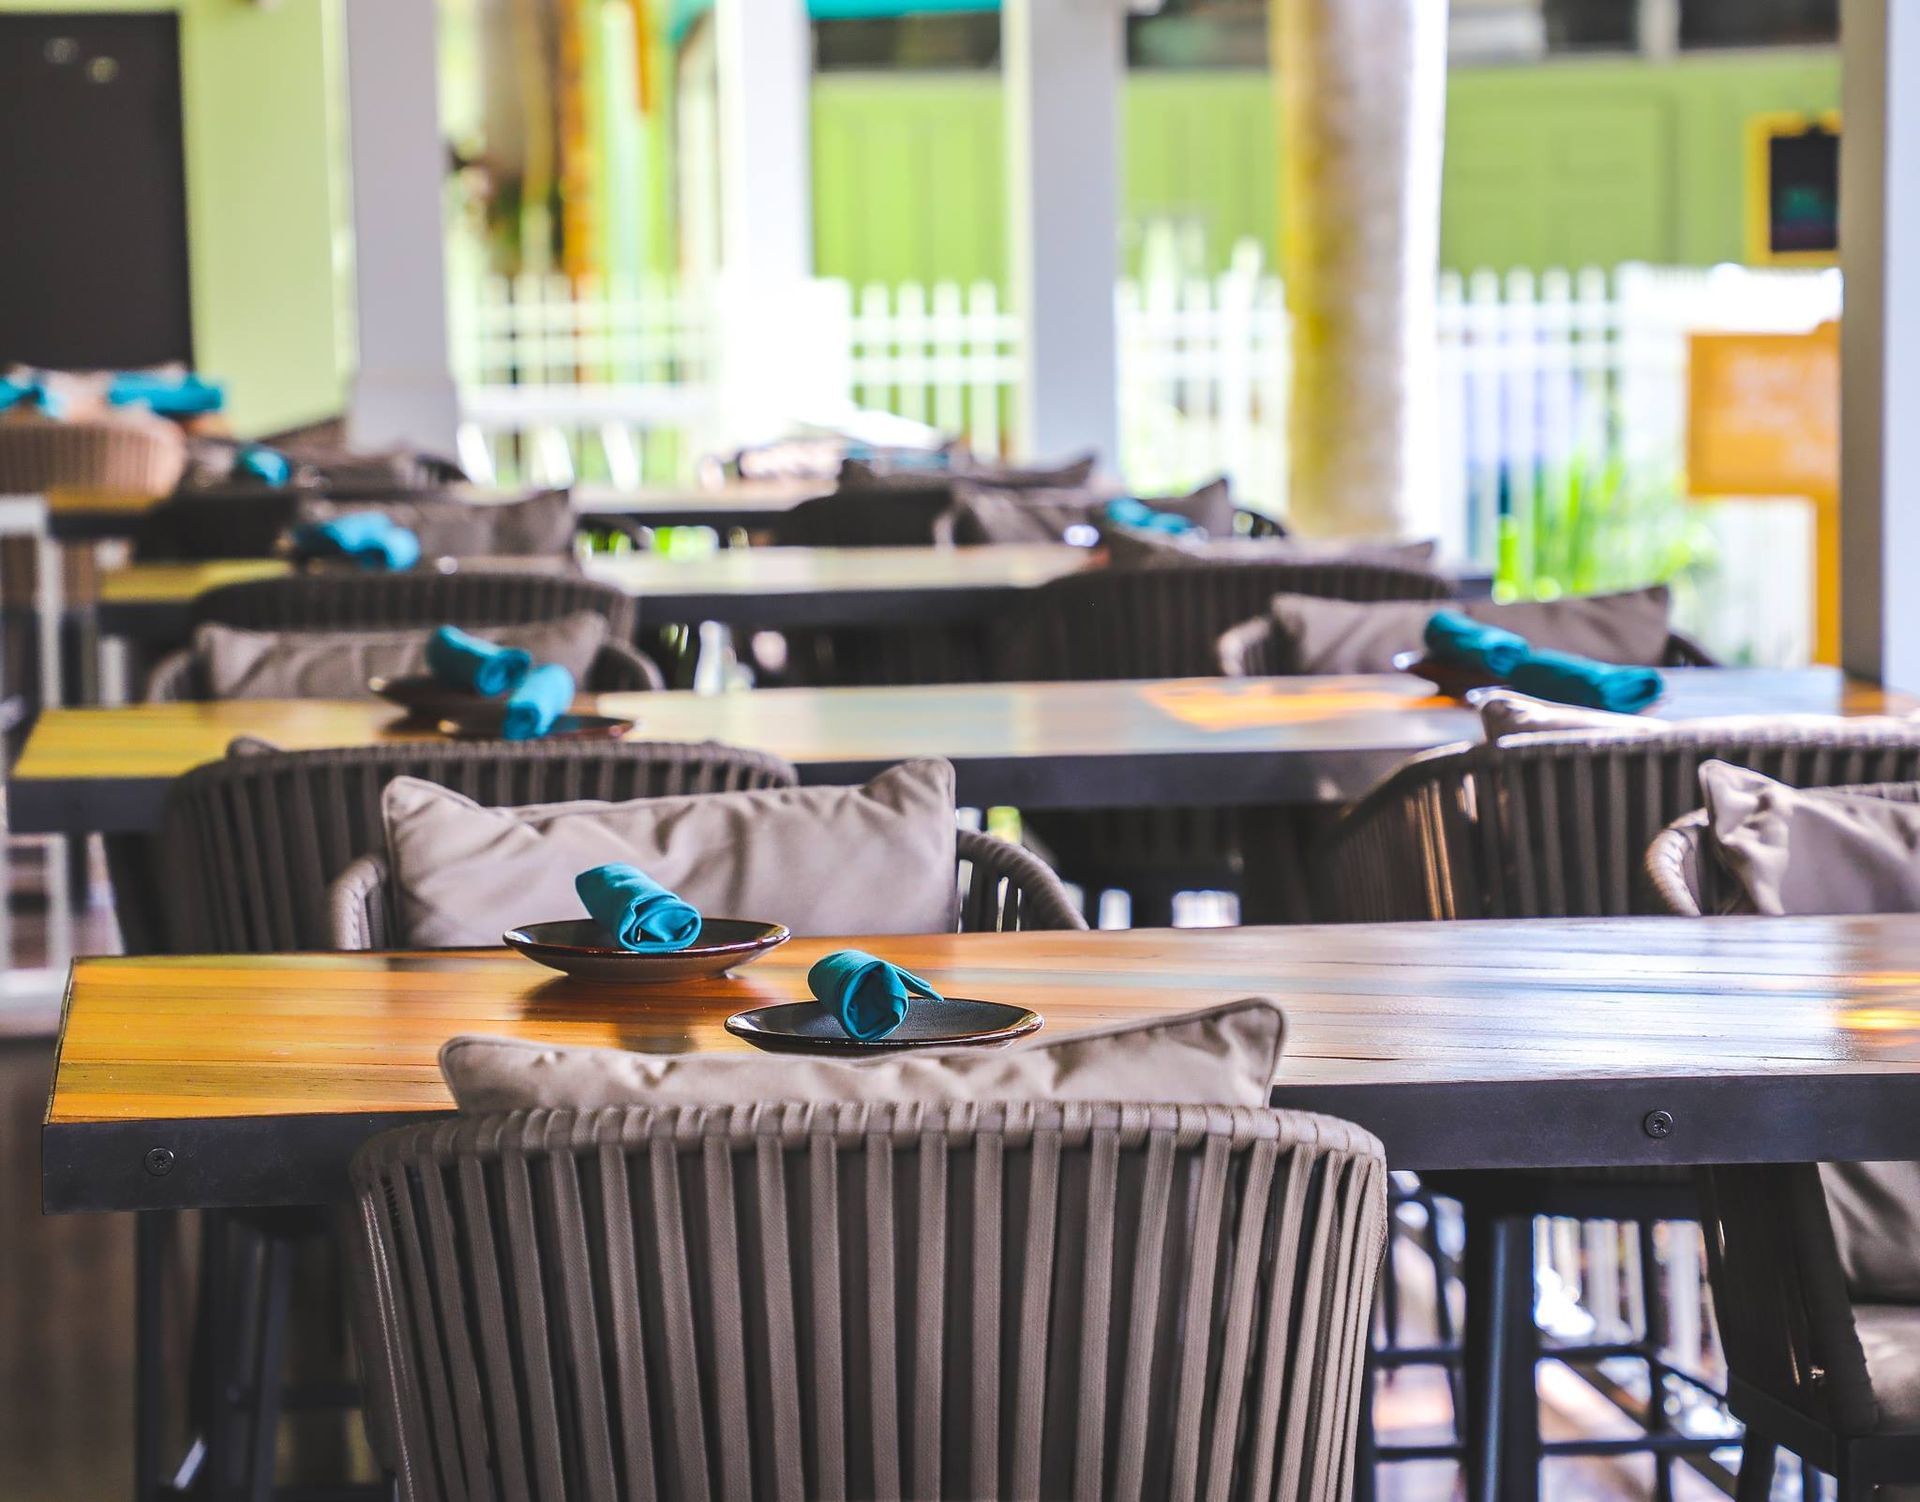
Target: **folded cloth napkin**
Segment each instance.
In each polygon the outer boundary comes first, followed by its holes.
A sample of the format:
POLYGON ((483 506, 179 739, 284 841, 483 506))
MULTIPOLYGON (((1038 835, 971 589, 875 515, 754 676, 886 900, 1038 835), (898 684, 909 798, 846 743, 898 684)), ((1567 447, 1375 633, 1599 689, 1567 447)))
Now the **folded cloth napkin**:
POLYGON ((194 374, 175 376, 146 372, 122 372, 113 376, 108 388, 108 401, 115 406, 144 404, 157 414, 169 416, 196 416, 220 411, 224 406, 224 386, 194 374))
POLYGON ((1181 514, 1159 510, 1134 497, 1122 496, 1109 500, 1104 509, 1105 518, 1116 525, 1163 532, 1175 535, 1183 534, 1199 530, 1196 523, 1181 514))
POLYGON ((513 689, 533 668, 531 655, 522 648, 502 647, 451 625, 440 626, 428 641, 425 660, 432 675, 443 684, 495 699, 513 689))
POLYGON ((1430 655, 1442 661, 1483 671, 1497 677, 1506 678, 1526 659, 1530 650, 1529 641, 1516 633, 1482 623, 1456 611, 1438 611, 1429 619, 1424 632, 1425 648, 1430 655))
POLYGON ((272 487, 284 487, 290 483, 292 472, 291 464, 287 456, 277 450, 261 444, 246 444, 237 453, 232 467, 235 475, 257 480, 272 487))
POLYGON ((534 668, 521 677, 506 698, 501 734, 507 740, 535 739, 547 734, 557 718, 569 709, 575 690, 574 678, 566 668, 556 664, 546 664, 534 668))
POLYGON ((808 972, 808 986, 815 999, 838 1020, 848 1036, 860 1041, 874 1041, 891 1033, 904 1022, 911 997, 940 1000, 940 995, 925 979, 863 951, 849 949, 832 952, 816 962, 808 972))
POLYGON ((1573 654, 1532 648, 1524 661, 1504 678, 1509 685, 1521 692, 1567 704, 1627 714, 1639 712, 1659 698, 1664 684, 1660 673, 1652 667, 1609 664, 1573 654))
POLYGON ((327 521, 302 524, 294 529, 292 539, 295 554, 302 557, 337 557, 354 559, 364 569, 398 571, 412 567, 420 559, 421 547, 414 532, 398 526, 382 512, 367 511, 350 513, 327 521))
POLYGON ((687 949, 699 936, 703 921, 697 909, 629 863, 608 863, 577 874, 575 881, 576 891, 591 917, 624 949, 638 953, 666 953, 687 949))
POLYGON ((10 377, 0 377, 0 411, 19 406, 35 407, 53 416, 59 415, 57 399, 43 380, 30 376, 10 377))

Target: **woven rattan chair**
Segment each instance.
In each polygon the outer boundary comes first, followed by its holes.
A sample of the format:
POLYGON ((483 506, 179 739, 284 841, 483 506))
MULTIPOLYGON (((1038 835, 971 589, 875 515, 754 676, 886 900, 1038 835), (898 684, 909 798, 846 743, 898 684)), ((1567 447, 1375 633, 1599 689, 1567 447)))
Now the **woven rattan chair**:
POLYGON ((798 777, 790 763, 763 753, 714 743, 590 742, 394 743, 347 749, 234 755, 185 773, 170 790, 159 848, 165 859, 166 936, 177 952, 249 953, 328 948, 331 941, 328 885, 358 857, 384 848, 380 793, 395 776, 414 776, 442 784, 489 806, 646 797, 792 786, 798 777))
MULTIPOLYGON (((995 677, 1015 681, 1103 680, 1218 675, 1216 643, 1223 629, 1265 606, 1276 592, 1307 593, 1352 600, 1446 599, 1450 585, 1436 574, 1363 562, 1281 562, 1264 560, 1184 563, 1137 569, 1110 569, 1058 579, 1033 591, 997 643, 995 677)), ((1299 861, 1283 858, 1282 849, 1305 850, 1324 818, 1313 809, 1242 811, 1174 808, 1034 812, 1029 821, 1067 879, 1083 886, 1091 907, 1107 887, 1129 892, 1136 927, 1170 924, 1174 893, 1197 888, 1240 891, 1245 921, 1295 921, 1312 916, 1311 882, 1299 861), (1261 832, 1260 880, 1243 881, 1240 858, 1244 833, 1256 824, 1261 832)))
POLYGON ((1728 1406, 1746 1427, 1737 1493, 1742 1502, 1764 1502, 1770 1495, 1779 1446, 1836 1477, 1838 1502, 1915 1496, 1920 1474, 1920 1306, 1856 1302, 1849 1293, 1818 1167, 1803 1165, 1714 1167, 1702 1172, 1702 1206, 1711 1282, 1728 1369, 1728 1406))
MULTIPOLYGON (((1713 1169, 1707 1173, 1704 1203, 1712 1283, 1729 1374, 1728 1406, 1748 1426, 1737 1494, 1756 1502, 1769 1496, 1778 1446, 1839 1477, 1840 1502, 1871 1497, 1877 1483, 1920 1483, 1920 1392, 1885 1393, 1862 1349, 1861 1332, 1871 1331, 1877 1353, 1897 1344, 1920 1352, 1920 1308, 1854 1304, 1847 1290, 1826 1199, 1816 1168, 1797 1166, 1713 1169)), ((1682 917, 1754 912, 1743 890, 1706 847, 1707 815, 1700 809, 1669 824, 1647 849, 1647 875, 1665 910, 1682 917)), ((1853 785, 1838 791, 1908 803, 1920 802, 1920 782, 1853 785)))
POLYGON ((404 629, 452 623, 471 628, 551 621, 582 610, 597 613, 609 620, 609 637, 632 640, 635 616, 632 599, 616 588, 569 573, 530 569, 462 570, 446 573, 426 571, 382 574, 321 572, 225 585, 202 593, 192 602, 192 623, 213 623, 253 630, 343 630, 404 629))
POLYGON ((474 1498, 1111 1498, 1333 1499, 1350 1493, 1364 1338, 1385 1220, 1379 1143, 1339 1120, 1268 1109, 1038 1103, 894 1106, 851 1104, 482 1115, 388 1133, 362 1148, 351 1174, 364 1267, 355 1281, 376 1436, 407 1502, 462 1502, 474 1498))
MULTIPOLYGON (((1271 615, 1260 615, 1231 627, 1220 636, 1216 644, 1217 671, 1224 676, 1237 678, 1280 676, 1288 672, 1284 643, 1279 640, 1277 624, 1271 615)), ((1719 665, 1704 649, 1683 633, 1670 633, 1660 667, 1709 667, 1719 665)))
MULTIPOLYGON (((1018 846, 989 834, 961 829, 957 834, 961 898, 958 927, 961 932, 1008 932, 1025 929, 1076 930, 1087 926, 1066 887, 1046 864, 1018 846)), ((331 947, 347 952, 391 948, 397 931, 388 868, 384 855, 370 854, 358 858, 333 882, 329 899, 332 926, 331 947)))
MULTIPOLYGON (((1660 910, 1640 874, 1647 846, 1666 823, 1698 804, 1697 767, 1707 759, 1729 760, 1794 784, 1881 779, 1920 773, 1920 730, 1907 737, 1834 728, 1735 732, 1679 726, 1655 736, 1539 735, 1509 738, 1501 744, 1446 748, 1412 759, 1341 816, 1319 864, 1343 918, 1375 920, 1609 915, 1660 910)), ((1646 1221, 1694 1219, 1694 1186, 1684 1174, 1446 1175, 1429 1182, 1467 1204, 1471 1247, 1485 1275, 1474 1291, 1470 1317, 1510 1331, 1491 1389, 1527 1397, 1494 1420, 1509 1434, 1523 1427, 1537 1452, 1564 1452, 1565 1445, 1539 1445, 1531 1424, 1531 1368, 1542 1352, 1530 1315, 1533 1264, 1531 1222, 1538 1213, 1637 1221, 1642 1225, 1643 1292, 1656 1306, 1646 1221), (1491 1258, 1507 1270, 1501 1278, 1485 1271, 1491 1258)), ((1661 1364, 1653 1329, 1638 1354, 1684 1380, 1689 1376, 1661 1364)), ((1687 1446, 1684 1438, 1654 1434, 1663 1455, 1687 1446)))
POLYGON ((1381 782, 1342 816, 1325 845, 1323 867, 1340 918, 1351 921, 1610 915, 1664 911, 1642 876, 1646 849, 1666 825, 1698 806, 1697 768, 1704 760, 1724 759, 1796 786, 1906 780, 1920 775, 1920 726, 1910 736, 1848 729, 1840 722, 1830 729, 1742 730, 1673 728, 1657 735, 1544 734, 1509 738, 1500 745, 1453 746, 1415 757, 1381 782))
MULTIPOLYGON (((1663 910, 1675 915, 1688 917, 1754 912, 1743 888, 1706 848, 1707 817, 1704 810, 1697 809, 1669 824, 1647 847, 1645 869, 1651 891, 1663 910)), ((1920 803, 1920 782, 1899 782, 1845 786, 1833 790, 1905 803, 1920 803)))

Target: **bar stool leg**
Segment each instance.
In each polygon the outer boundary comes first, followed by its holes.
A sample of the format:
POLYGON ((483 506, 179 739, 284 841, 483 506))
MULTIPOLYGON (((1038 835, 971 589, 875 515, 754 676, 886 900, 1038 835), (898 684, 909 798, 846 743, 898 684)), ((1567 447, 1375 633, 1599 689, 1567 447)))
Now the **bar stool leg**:
POLYGON ((1742 1444, 1742 1453, 1736 1485, 1736 1502, 1767 1502, 1771 1494, 1776 1458, 1776 1449, 1772 1442, 1749 1428, 1742 1444))

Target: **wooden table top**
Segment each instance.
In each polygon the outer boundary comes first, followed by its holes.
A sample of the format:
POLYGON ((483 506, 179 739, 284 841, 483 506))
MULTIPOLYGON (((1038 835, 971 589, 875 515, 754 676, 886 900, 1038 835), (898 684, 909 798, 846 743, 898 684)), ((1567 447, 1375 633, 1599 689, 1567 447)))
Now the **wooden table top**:
MULTIPOLYGON (((703 696, 685 692, 598 696, 599 710, 637 720, 636 738, 725 741, 786 756, 813 782, 857 782, 906 757, 945 756, 956 766, 960 798, 968 805, 1042 807, 1227 806, 1340 801, 1357 795, 1410 754, 1480 735, 1476 712, 1398 674, 1329 678, 1159 680, 845 689, 778 689, 703 696)), ((427 737, 432 732, 399 730, 399 712, 379 701, 241 701, 52 709, 38 718, 9 780, 11 826, 20 833, 113 832, 156 828, 167 782, 194 766, 219 758, 235 736, 254 736, 288 749, 332 748, 427 737)), ((1877 713, 1913 707, 1911 700, 1842 678, 1835 670, 1670 670, 1663 713, 1673 718, 1760 712, 1877 713)))
MULTIPOLYGON (((1035 544, 950 548, 741 548, 686 558, 646 552, 593 555, 582 566, 583 573, 637 598, 642 627, 713 621, 758 629, 982 618, 1018 592, 1105 562, 1103 553, 1063 545, 1035 544)), ((292 565, 277 558, 133 564, 104 571, 100 582, 99 624, 107 633, 151 640, 184 640, 194 597, 220 585, 288 575, 292 565)), ((548 560, 466 560, 473 568, 538 566, 548 560)))
POLYGON ((399 954, 79 960, 74 969, 46 1122, 46 1191, 50 1208, 291 1201, 335 1184, 353 1147, 371 1131, 450 1106, 435 1060, 443 1040, 465 1031, 663 1052, 745 1049, 721 1027, 733 1010, 806 997, 805 970, 823 952, 852 942, 906 965, 947 994, 1029 1004, 1046 1018, 1045 1036, 1265 994, 1282 1001, 1289 1034, 1275 1101, 1353 1117, 1381 1134, 1397 1167, 1552 1166, 1920 1157, 1920 918, 1618 919, 797 940, 732 978, 630 989, 562 979, 505 950, 399 954), (157 1146, 173 1155, 169 1173, 150 1173, 145 1156, 157 1146), (1672 1130, 1647 1129, 1654 1111, 1669 1112, 1672 1130))

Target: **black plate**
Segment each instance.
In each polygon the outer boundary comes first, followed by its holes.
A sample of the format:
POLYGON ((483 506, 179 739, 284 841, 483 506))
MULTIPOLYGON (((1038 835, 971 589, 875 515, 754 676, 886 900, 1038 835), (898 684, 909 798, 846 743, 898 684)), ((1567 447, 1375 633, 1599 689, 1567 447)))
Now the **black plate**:
POLYGON ((452 687, 427 674, 390 678, 375 676, 368 680, 369 691, 421 718, 436 720, 461 717, 492 702, 472 691, 452 687))
MULTIPOLYGON (((637 722, 632 719, 602 715, 570 712, 558 716, 541 740, 572 739, 619 739, 633 730, 637 722)), ((440 733, 457 740, 495 740, 500 738, 504 712, 498 701, 487 701, 484 707, 438 721, 436 727, 440 733)))
POLYGON ((866 1042, 849 1037, 836 1019, 816 1002, 783 1003, 737 1013, 725 1019, 726 1030, 760 1048, 777 1051, 859 1054, 906 1049, 1000 1044, 1029 1034, 1042 1027, 1042 1017, 1030 1010, 1009 1004, 946 997, 940 1000, 916 999, 899 1028, 882 1038, 866 1042))
POLYGON ((1474 689, 1500 686, 1500 680, 1491 674, 1429 658, 1423 651, 1409 651, 1394 655, 1393 665, 1396 670, 1426 679, 1443 695, 1462 700, 1474 689))
POLYGON ((792 935, 780 924, 724 918, 705 918, 699 939, 686 949, 658 954, 635 953, 609 944, 605 932, 591 918, 530 924, 504 932, 502 941, 531 960, 580 980, 605 984, 654 984, 714 976, 749 963, 785 943, 792 935))

